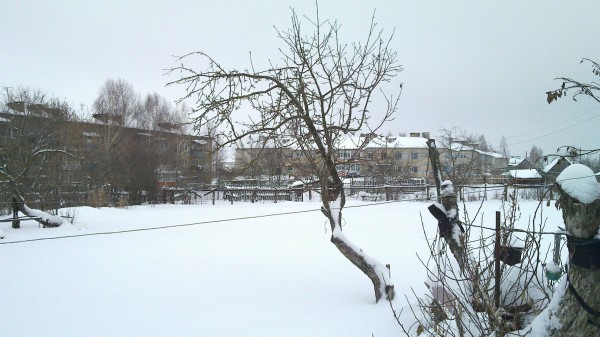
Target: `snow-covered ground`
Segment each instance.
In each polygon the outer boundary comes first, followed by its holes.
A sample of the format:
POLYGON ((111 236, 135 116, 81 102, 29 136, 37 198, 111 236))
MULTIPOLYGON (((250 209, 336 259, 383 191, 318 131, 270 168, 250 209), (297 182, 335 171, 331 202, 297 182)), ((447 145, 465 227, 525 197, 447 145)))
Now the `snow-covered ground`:
MULTIPOLYGON (((82 208, 68 211, 76 216, 74 225, 43 229, 33 222, 22 222, 22 229, 14 230, 7 221, 0 226, 6 237, 0 241, 0 336, 262 336, 344 336, 377 337, 402 335, 386 300, 376 304, 370 280, 341 255, 329 240, 331 234, 318 202, 280 202, 276 203, 256 203, 141 206, 124 209, 108 208, 82 208), (61 239, 36 240, 61 236, 75 236, 61 239), (279 213, 272 217, 244 218, 279 213), (155 230, 136 230, 166 226, 155 230), (240 220, 210 222, 235 218, 240 220)), ((432 203, 400 202, 377 204, 351 200, 344 211, 344 232, 352 241, 381 262, 390 264, 397 295, 393 304, 398 310, 406 305, 405 293, 410 300, 426 291, 424 283, 426 274, 416 254, 425 256, 428 248, 421 225, 421 217, 429 234, 435 233, 438 224, 426 208, 432 203)), ((547 219, 546 231, 553 231, 563 223, 559 210, 544 205, 542 218, 547 219)), ((483 224, 494 227, 495 211, 502 207, 498 200, 483 203, 483 224)), ((524 200, 520 204, 522 228, 526 226, 539 203, 524 200)), ((481 203, 467 203, 470 214, 475 214, 481 203)))

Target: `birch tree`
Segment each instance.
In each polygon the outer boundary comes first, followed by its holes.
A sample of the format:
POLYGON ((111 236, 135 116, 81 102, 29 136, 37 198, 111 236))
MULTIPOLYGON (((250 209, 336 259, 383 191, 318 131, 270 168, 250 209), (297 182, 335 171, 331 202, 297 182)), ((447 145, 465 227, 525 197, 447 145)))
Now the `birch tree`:
POLYGON ((285 30, 276 29, 276 36, 283 45, 280 49, 281 63, 269 62, 270 66, 262 70, 255 69, 252 61, 248 70, 227 69, 205 52, 199 51, 178 58, 180 65, 171 69, 169 74, 178 78, 169 84, 185 86, 187 94, 181 100, 194 101, 195 125, 215 125, 221 130, 222 146, 238 142, 251 136, 266 135, 265 139, 279 139, 284 135, 293 137, 295 149, 302 152, 302 161, 307 163, 320 183, 323 214, 327 217, 331 230, 331 241, 344 256, 369 277, 374 287, 376 301, 384 297, 393 298, 393 286, 387 269, 380 263, 366 254, 345 236, 341 226, 342 214, 346 199, 341 178, 336 167, 336 142, 345 134, 359 132, 374 133, 396 113, 401 84, 393 90, 397 93, 386 95, 381 87, 393 79, 402 69, 397 60, 397 53, 389 46, 393 34, 384 34, 372 19, 363 42, 344 43, 339 37, 340 27, 336 21, 321 20, 317 10, 316 17, 302 19, 292 10, 291 27, 285 30), (376 118, 370 109, 372 102, 383 102, 376 118), (203 66, 199 70, 186 65, 197 61, 203 66))

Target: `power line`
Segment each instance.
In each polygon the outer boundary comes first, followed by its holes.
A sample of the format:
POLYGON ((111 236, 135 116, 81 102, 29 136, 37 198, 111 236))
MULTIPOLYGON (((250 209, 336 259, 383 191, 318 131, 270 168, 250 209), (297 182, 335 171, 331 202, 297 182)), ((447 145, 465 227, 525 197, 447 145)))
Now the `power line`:
MULTIPOLYGON (((39 238, 4 242, 0 242, 0 245, 14 244, 21 243, 43 241, 64 239, 73 238, 93 236, 108 235, 121 234, 156 230, 165 229, 185 227, 216 223, 255 219, 287 215, 315 212, 320 212, 320 209, 312 209, 308 210, 276 213, 261 215, 242 217, 224 219, 212 220, 192 223, 158 226, 159 227, 141 228, 124 230, 79 234, 39 238)), ((372 203, 361 205, 344 206, 344 208, 354 208, 374 206, 395 202, 400 202, 403 200, 396 200, 394 201, 389 201, 372 203)))
MULTIPOLYGON (((561 121, 550 124, 543 127, 534 129, 532 130, 517 134, 508 136, 505 136, 505 138, 510 139, 515 138, 519 138, 523 136, 527 136, 537 132, 551 128, 558 125, 563 125, 563 124, 577 119, 583 117, 587 115, 591 112, 600 108, 599 105, 586 111, 580 114, 561 121)), ((495 143, 501 141, 501 137, 497 139, 493 139, 487 142, 495 143)))
MULTIPOLYGON (((517 138, 523 136, 529 135, 533 133, 551 128, 558 125, 561 125, 587 115, 591 112, 595 110, 600 108, 600 107, 595 107, 593 108, 588 110, 576 116, 572 117, 569 118, 562 121, 556 122, 543 127, 532 130, 514 135, 509 136, 506 138, 517 138)), ((496 140, 499 141, 500 139, 496 140)))
MULTIPOLYGON (((21 243, 43 241, 83 237, 120 234, 148 231, 174 228, 187 227, 200 225, 236 221, 273 217, 285 215, 300 214, 304 213, 317 212, 321 211, 321 209, 312 209, 308 210, 288 212, 284 212, 261 215, 250 216, 233 218, 213 220, 198 222, 172 225, 168 225, 146 228, 142 228, 104 232, 100 232, 80 234, 30 239, 4 242, 0 242, 0 245, 15 244, 21 243)), ((355 208, 368 207, 401 202, 405 202, 405 200, 394 200, 390 201, 375 202, 361 205, 355 205, 345 206, 344 209, 355 208)), ((534 232, 517 229, 513 229, 510 231, 519 232, 523 232, 529 234, 554 234, 556 233, 538 232, 534 232)), ((593 175, 589 176, 579 177, 564 179, 563 181, 589 178, 590 177, 594 177, 597 175, 593 175)), ((482 226, 475 226, 471 224, 465 224, 467 225, 484 229, 495 230, 495 229, 482 226)), ((467 192, 464 194, 476 193, 480 193, 480 191, 474 192, 467 192)), ((500 189, 488 190, 491 191, 498 190, 500 189)))
POLYGON ((564 127, 558 130, 551 132, 526 140, 509 144, 506 145, 509 146, 516 145, 529 142, 533 140, 539 139, 550 135, 558 133, 565 130, 581 124, 596 118, 600 118, 600 115, 597 115, 585 120, 584 120, 572 125, 564 127))

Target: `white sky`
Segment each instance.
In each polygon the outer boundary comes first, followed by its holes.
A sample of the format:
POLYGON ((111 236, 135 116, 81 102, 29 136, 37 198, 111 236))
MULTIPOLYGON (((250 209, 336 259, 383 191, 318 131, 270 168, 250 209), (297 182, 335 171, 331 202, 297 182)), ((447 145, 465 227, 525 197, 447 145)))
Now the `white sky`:
MULTIPOLYGON (((320 0, 321 18, 337 19, 342 26, 342 36, 349 41, 363 38, 374 9, 380 28, 396 31, 393 43, 404 70, 397 79, 405 84, 397 119, 386 126, 390 132, 431 131, 435 136, 439 129, 457 127, 485 135, 490 144, 498 145, 501 135, 506 136, 513 155, 522 155, 534 144, 543 148, 545 153, 553 153, 560 145, 572 145, 586 149, 600 147, 596 134, 600 122, 600 105, 583 96, 575 103, 570 98, 548 105, 544 93, 561 85, 554 77, 567 76, 587 81, 595 79, 588 64, 578 64, 585 57, 600 61, 600 21, 597 16, 600 11, 600 1, 390 1, 320 0)), ((251 50, 256 64, 265 59, 279 60, 278 46, 273 26, 286 29, 289 25, 290 6, 301 14, 314 15, 314 1, 171 0, 167 1, 3 1, 0 7, 2 43, 0 55, 0 87, 24 86, 38 88, 70 101, 77 107, 83 104, 90 108, 100 88, 108 78, 122 78, 130 82, 143 95, 155 91, 172 101, 183 95, 183 88, 164 88, 169 79, 163 76, 164 70, 176 65, 173 56, 199 50, 205 51, 226 66, 240 68, 248 66, 248 54, 251 50)))

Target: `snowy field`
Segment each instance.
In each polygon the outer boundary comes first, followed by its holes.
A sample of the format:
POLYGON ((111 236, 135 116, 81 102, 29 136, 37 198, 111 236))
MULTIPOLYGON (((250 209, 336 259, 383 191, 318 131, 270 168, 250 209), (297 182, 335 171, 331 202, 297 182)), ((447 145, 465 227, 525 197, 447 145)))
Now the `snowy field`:
MULTIPOLYGON (((376 304, 370 280, 340 254, 329 241, 330 231, 317 202, 281 202, 277 203, 257 203, 141 206, 124 209, 110 208, 81 208, 68 211, 76 215, 75 224, 53 229, 43 229, 33 222, 23 222, 21 229, 13 230, 8 223, 0 223, 0 228, 6 236, 0 243, 1 317, 0 336, 129 336, 316 336, 375 337, 403 335, 386 300, 376 304), (281 215, 214 222, 220 220, 267 215, 281 215), (187 225, 151 230, 138 230, 175 225, 187 225), (36 240, 61 236, 76 236, 62 239, 36 240)), ((415 254, 425 256, 428 250, 421 224, 422 218, 429 234, 435 234, 437 223, 426 208, 432 203, 402 202, 378 204, 351 200, 343 213, 345 221, 344 231, 351 240, 381 262, 390 264, 397 295, 393 305, 399 310, 416 295, 425 293, 425 271, 415 254)), ((543 207, 542 219, 547 219, 546 231, 553 231, 562 224, 562 217, 553 205, 543 207)), ((494 227, 495 211, 501 208, 500 201, 488 201, 482 206, 483 224, 494 227)), ((521 215, 520 226, 525 227, 539 203, 524 200, 520 205, 521 215)), ((469 213, 474 215, 481 203, 466 203, 469 213)))

